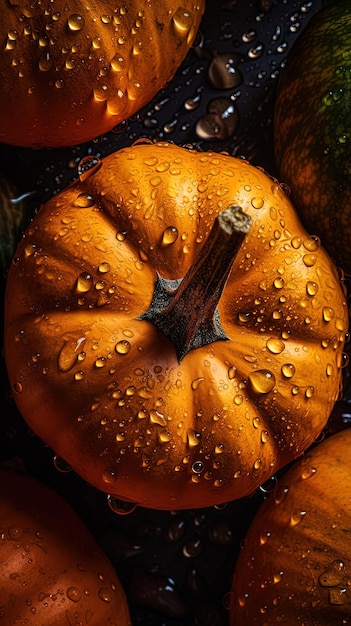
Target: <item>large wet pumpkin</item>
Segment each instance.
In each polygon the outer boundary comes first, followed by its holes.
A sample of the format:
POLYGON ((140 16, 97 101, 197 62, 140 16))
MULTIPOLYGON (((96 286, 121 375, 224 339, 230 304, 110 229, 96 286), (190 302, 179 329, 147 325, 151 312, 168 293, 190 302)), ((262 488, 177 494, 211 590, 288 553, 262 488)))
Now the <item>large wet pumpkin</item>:
POLYGON ((91 484, 112 495, 154 508, 173 509, 207 506, 248 495, 278 469, 302 453, 321 432, 339 394, 345 335, 348 325, 347 306, 335 267, 317 239, 304 230, 286 194, 277 182, 260 170, 233 156, 185 149, 171 144, 137 144, 99 160, 89 156, 80 164, 78 179, 42 206, 20 242, 8 274, 5 317, 5 354, 11 388, 20 411, 33 430, 91 484))
POLYGON ((320 236, 322 242, 336 262, 349 274, 351 273, 351 231, 350 227, 351 185, 351 150, 350 145, 351 109, 350 99, 351 91, 351 3, 340 1, 332 3, 314 16, 292 48, 286 65, 280 77, 275 108, 274 141, 275 153, 280 179, 290 186, 292 200, 302 220, 308 229, 320 236))
POLYGON ((231 626, 272 626, 276 624, 314 626, 332 626, 350 623, 351 610, 350 583, 351 554, 350 549, 351 509, 351 476, 350 459, 351 429, 347 429, 331 437, 310 450, 280 479, 276 491, 268 498, 260 509, 249 530, 237 562, 232 589, 231 626))
POLYGON ((0 77, 1 81, 0 100, 0 141, 11 144, 34 147, 74 145, 89 140, 108 131, 135 113, 152 99, 172 78, 194 42, 204 9, 204 0, 148 0, 144 2, 128 0, 122 3, 97 0, 41 0, 37 2, 0 1, 0 20, 0 77))
POLYGON ((30 476, 15 474, 1 469, 0 474, 0 529, 1 533, 0 548, 0 622, 7 626, 23 625, 32 626, 78 626, 85 624, 92 626, 130 626, 131 622, 124 591, 114 569, 94 538, 77 515, 65 501, 53 491, 30 476))

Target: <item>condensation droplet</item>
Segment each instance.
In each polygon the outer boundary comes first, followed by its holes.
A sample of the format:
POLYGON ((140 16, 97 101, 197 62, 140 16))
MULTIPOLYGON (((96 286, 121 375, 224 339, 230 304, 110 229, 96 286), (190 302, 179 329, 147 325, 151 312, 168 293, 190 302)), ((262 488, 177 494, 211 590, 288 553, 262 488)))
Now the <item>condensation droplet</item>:
POLYGON ((95 205, 95 199, 90 194, 86 193, 80 193, 77 197, 73 204, 78 207, 81 208, 88 208, 95 205))
POLYGON ((95 156, 87 156, 82 158, 78 165, 78 173, 80 181, 83 182, 88 178, 94 174, 101 168, 102 164, 101 160, 95 156))
POLYGON ((121 340, 116 344, 115 349, 118 354, 124 355, 128 354, 131 348, 131 345, 129 341, 125 340, 121 340))
POLYGON ((173 16, 172 21, 175 29, 178 35, 183 39, 187 37, 190 31, 194 26, 194 18, 191 12, 182 7, 178 7, 176 11, 173 16))
POLYGON ((86 293, 90 291, 92 289, 93 285, 93 278, 91 274, 87 272, 83 272, 77 277, 76 284, 76 292, 79 293, 86 293))
POLYGON ((317 293, 319 288, 317 283, 313 281, 308 281, 306 284, 306 290, 307 294, 311 296, 315 296, 317 293))
POLYGON ((162 238, 162 245, 165 246, 175 243, 177 239, 179 234, 177 228, 174 226, 169 226, 163 231, 162 238))
POLYGON ((290 519, 290 524, 291 526, 295 526, 302 522, 303 519, 306 514, 306 511, 302 510, 298 510, 293 512, 292 513, 290 519))
POLYGON ((280 354, 285 349, 285 345, 284 342, 279 339, 277 339, 272 337, 268 339, 266 344, 269 351, 274 354, 280 354))
POLYGON ((345 565, 342 561, 338 560, 333 560, 324 571, 320 575, 318 579, 319 584, 324 587, 334 587, 339 585, 342 583, 345 573, 345 565))
POLYGON ((110 508, 113 512, 119 515, 127 515, 133 512, 137 507, 137 503, 125 501, 111 495, 107 495, 107 501, 110 508))
POLYGON ((287 364, 283 364, 281 368, 282 373, 285 378, 291 378, 294 376, 296 369, 294 365, 290 363, 285 363, 287 364))
POLYGON ((75 13, 75 14, 70 15, 67 20, 67 24, 70 31, 79 31, 84 27, 85 21, 83 17, 79 14, 75 13))
POLYGON ((70 600, 73 602, 78 602, 81 600, 82 594, 82 593, 78 587, 72 586, 67 589, 66 594, 69 600, 70 600))
POLYGON ((271 371, 264 369, 260 370, 255 370, 249 374, 249 381, 251 385, 252 390, 256 393, 261 394, 266 394, 273 390, 276 382, 276 379, 274 375, 271 371))

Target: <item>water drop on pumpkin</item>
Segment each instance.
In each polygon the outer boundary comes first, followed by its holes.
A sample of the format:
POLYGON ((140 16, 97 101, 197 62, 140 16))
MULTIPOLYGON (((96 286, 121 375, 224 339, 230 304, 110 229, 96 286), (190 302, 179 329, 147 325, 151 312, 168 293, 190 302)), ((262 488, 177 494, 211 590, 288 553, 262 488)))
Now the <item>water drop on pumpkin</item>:
POLYGON ((84 182, 88 178, 93 175, 101 168, 102 164, 101 160, 95 156, 86 156, 81 159, 78 165, 78 175, 81 182, 84 182))
POLYGON ((193 448, 199 445, 200 443, 201 438, 201 434, 198 432, 194 430, 190 429, 187 434, 187 443, 189 448, 193 448))
POLYGON ((77 277, 76 284, 76 292, 81 294, 82 293, 86 293, 90 291, 92 289, 93 285, 93 278, 91 274, 87 272, 83 272, 77 277))
POLYGON ((125 340, 121 340, 116 344, 115 349, 118 354, 124 355, 128 354, 131 348, 131 345, 129 341, 125 340))
POLYGON ((84 27, 85 21, 83 17, 79 14, 75 13, 75 14, 70 15, 67 20, 67 25, 69 30, 74 32, 79 31, 84 27))
POLYGON ((178 7, 172 18, 173 27, 178 35, 184 40, 189 34, 191 30, 194 26, 194 18, 191 12, 186 9, 182 7, 178 7))
POLYGON ((179 234, 177 228, 174 226, 169 226, 163 231, 162 238, 162 244, 163 246, 167 246, 174 243, 177 239, 179 234))
POLYGON ((77 344, 74 340, 74 344, 66 339, 58 354, 57 363, 59 371, 64 373, 69 371, 73 368, 77 361, 78 355, 76 351, 76 346, 77 344))
POLYGON ((95 199, 90 194, 86 193, 80 193, 77 197, 73 204, 78 207, 81 208, 88 208, 95 205, 95 199))
POLYGON ((270 370, 263 369, 261 370, 255 370, 249 374, 249 381, 252 389, 255 393, 262 394, 266 394, 272 391, 276 383, 276 379, 274 375, 270 370))
POLYGON ((70 600, 73 602, 78 602, 81 600, 82 594, 82 593, 78 587, 72 586, 67 589, 66 594, 69 600, 70 600))
POLYGON ((302 510, 297 510, 292 513, 290 519, 290 526, 294 526, 293 527, 301 523, 304 518, 305 514, 306 516, 306 511, 302 510))
POLYGON ((318 579, 319 584, 324 587, 334 587, 341 584, 343 580, 345 573, 345 565, 342 561, 338 560, 333 560, 328 566, 320 575, 318 579))
POLYGON ((285 345, 283 341, 272 337, 267 340, 267 341, 266 345, 269 351, 274 354, 280 354, 285 349, 285 345))
POLYGON ((294 365, 290 363, 285 363, 287 364, 283 364, 281 368, 282 373, 285 378, 291 378, 294 376, 296 369, 294 365))

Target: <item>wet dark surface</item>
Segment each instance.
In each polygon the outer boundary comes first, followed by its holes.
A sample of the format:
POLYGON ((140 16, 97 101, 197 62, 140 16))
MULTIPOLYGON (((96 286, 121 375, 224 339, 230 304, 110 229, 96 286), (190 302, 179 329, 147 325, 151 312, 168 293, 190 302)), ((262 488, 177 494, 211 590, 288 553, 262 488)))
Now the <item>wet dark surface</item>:
MULTIPOLYGON (((43 150, 21 149, 0 145, 0 169, 16 186, 18 194, 33 192, 25 201, 27 222, 44 201, 78 176, 78 162, 87 155, 102 157, 142 137, 154 140, 171 141, 181 145, 192 144, 200 150, 226 151, 235 156, 243 156, 275 176, 272 142, 273 105, 277 78, 295 39, 321 5, 321 0, 312 2, 265 0, 255 2, 208 0, 196 48, 192 50, 167 89, 163 91, 133 119, 124 123, 105 136, 75 148, 43 150)), ((1 359, 0 460, 7 462, 19 456, 28 471, 56 489, 71 503, 94 533, 116 568, 126 590, 134 626, 225 626, 228 622, 229 590, 236 558, 248 526, 260 503, 279 478, 275 477, 249 498, 215 508, 188 511, 166 512, 137 508, 131 512, 116 501, 108 502, 105 495, 88 486, 61 461, 29 430, 16 409, 8 387, 4 363, 1 359)), ((351 419, 347 373, 345 371, 345 397, 337 404, 326 430, 326 435, 347 425, 351 419)), ((5 296, 6 270, 1 277, 1 297, 5 296)))

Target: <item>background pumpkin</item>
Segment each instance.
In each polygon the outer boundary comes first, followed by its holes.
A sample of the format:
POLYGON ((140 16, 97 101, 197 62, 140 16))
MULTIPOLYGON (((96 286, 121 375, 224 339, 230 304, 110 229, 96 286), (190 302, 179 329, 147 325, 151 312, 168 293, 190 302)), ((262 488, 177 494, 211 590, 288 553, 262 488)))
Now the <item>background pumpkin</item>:
POLYGON ((1 0, 0 7, 2 18, 0 28, 1 51, 0 56, 0 75, 2 87, 0 97, 0 140, 10 144, 33 147, 74 145, 91 139, 110 130, 136 112, 170 81, 194 42, 204 8, 204 0, 185 0, 180 3, 176 0, 150 0, 146 3, 130 0, 120 5, 110 2, 73 0, 68 4, 60 0, 29 5, 1 0))
POLYGON ((290 185, 293 202, 307 228, 318 235, 336 262, 349 274, 351 270, 350 204, 351 194, 350 170, 351 166, 350 131, 351 122, 350 87, 351 57, 350 53, 351 37, 351 3, 341 1, 332 3, 314 16, 291 50, 285 68, 280 77, 275 108, 274 148, 280 179, 290 185))
POLYGON ((233 597, 230 624, 237 626, 251 624, 261 626, 302 623, 306 626, 322 626, 348 623, 351 611, 349 584, 351 561, 350 552, 351 504, 350 457, 351 429, 337 433, 316 446, 291 467, 287 473, 280 477, 278 487, 261 506, 248 532, 238 559, 232 587, 233 597))
MULTIPOLYGON (((45 204, 26 231, 9 272, 5 302, 5 354, 11 387, 18 407, 32 429, 91 484, 105 492, 149 507, 169 509, 207 506, 247 495, 311 444, 323 428, 340 390, 342 355, 348 320, 345 300, 334 265, 316 240, 303 229, 287 196, 276 181, 244 161, 222 154, 202 153, 163 143, 134 145, 100 160, 91 158, 81 164, 79 179, 45 204), (252 228, 238 252, 218 306, 221 329, 228 338, 201 343, 180 357, 175 334, 169 338, 142 315, 152 310, 155 282, 165 302, 168 288, 193 271, 218 213, 232 203, 241 205, 252 219, 252 228)), ((202 258, 204 276, 196 282, 184 317, 204 308, 209 296, 202 294, 213 272, 202 258)), ((204 316, 205 338, 219 323, 212 310, 204 316)), ((218 240, 208 258, 217 260, 218 240)), ((230 242, 223 253, 233 255, 230 242)), ((233 260, 224 259, 228 269, 233 260)))
POLYGON ((68 504, 56 493, 30 476, 17 474, 1 469, 0 474, 0 528, 1 532, 0 555, 1 560, 0 577, 0 620, 7 625, 60 626, 64 624, 76 625, 88 623, 92 626, 131 626, 129 612, 123 589, 112 566, 94 538, 68 504))

